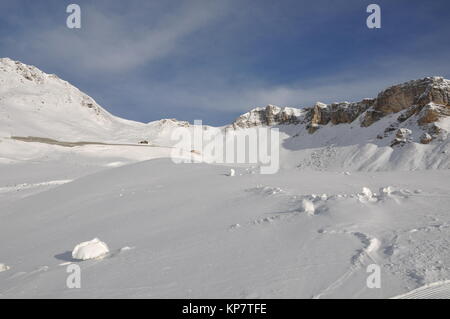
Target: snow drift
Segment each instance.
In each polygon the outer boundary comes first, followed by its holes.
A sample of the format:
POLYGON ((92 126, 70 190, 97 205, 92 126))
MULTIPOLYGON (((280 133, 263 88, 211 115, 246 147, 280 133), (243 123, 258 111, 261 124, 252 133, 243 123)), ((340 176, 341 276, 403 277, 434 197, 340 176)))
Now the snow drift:
POLYGON ((80 243, 80 244, 76 245, 72 252, 72 258, 79 260, 84 260, 100 258, 106 255, 109 251, 108 246, 97 238, 94 238, 93 240, 80 243))

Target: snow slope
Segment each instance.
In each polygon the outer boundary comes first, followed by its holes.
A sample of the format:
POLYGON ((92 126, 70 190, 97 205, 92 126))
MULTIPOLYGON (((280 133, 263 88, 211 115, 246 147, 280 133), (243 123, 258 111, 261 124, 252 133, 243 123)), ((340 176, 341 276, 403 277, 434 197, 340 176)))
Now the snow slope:
POLYGON ((121 125, 126 125, 136 128, 143 125, 138 123, 128 122, 114 117, 102 108, 92 99, 78 90, 67 82, 60 79, 55 75, 49 75, 32 66, 13 61, 4 57, 0 62, 0 108, 1 120, 0 124, 2 136, 32 136, 71 140, 95 139, 105 138, 121 125))
POLYGON ((100 106, 91 98, 67 82, 52 74, 46 74, 37 68, 3 57, 0 61, 0 138, 15 136, 49 138, 69 142, 88 141, 92 142, 121 143, 131 143, 136 144, 141 141, 150 139, 155 142, 159 141, 160 137, 165 137, 175 127, 188 125, 188 123, 169 119, 152 122, 147 124, 126 120, 113 116, 100 106))
POLYGON ((361 127, 358 122, 354 123, 335 125, 329 124, 312 134, 308 132, 306 127, 294 126, 279 126, 280 130, 286 132, 285 138, 282 143, 283 162, 285 167, 296 167, 300 169, 327 170, 341 171, 346 170, 367 171, 390 170, 446 169, 450 168, 450 142, 446 131, 435 141, 429 144, 423 144, 417 141, 418 137, 424 133, 414 122, 408 123, 403 123, 403 127, 410 129, 415 133, 411 138, 416 138, 416 143, 412 141, 401 145, 391 147, 391 143, 395 138, 395 130, 382 139, 377 138, 377 135, 382 134, 386 128, 396 124, 398 114, 383 118, 369 127, 361 127))

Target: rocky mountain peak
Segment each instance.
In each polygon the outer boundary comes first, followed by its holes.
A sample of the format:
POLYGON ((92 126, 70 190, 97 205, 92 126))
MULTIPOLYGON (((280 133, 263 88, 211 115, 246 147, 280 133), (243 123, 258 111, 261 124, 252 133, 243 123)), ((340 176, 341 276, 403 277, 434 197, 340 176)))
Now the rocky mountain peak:
POLYGON ((404 122, 412 116, 417 115, 417 124, 421 126, 432 124, 442 118, 450 115, 450 81, 436 76, 416 80, 392 86, 380 92, 376 98, 366 98, 359 102, 345 102, 326 104, 317 102, 314 106, 300 109, 268 105, 264 108, 256 108, 240 116, 231 126, 236 129, 263 125, 261 126, 300 124, 304 124, 311 134, 318 130, 321 126, 352 123, 359 118, 359 125, 366 128, 389 114, 399 113, 398 122, 404 122))
POLYGON ((440 77, 427 77, 422 79, 410 81, 402 84, 392 86, 378 94, 374 106, 365 114, 361 124, 366 127, 388 114, 395 113, 411 108, 411 115, 415 114, 428 104, 432 103, 446 107, 450 105, 450 81, 440 77))
POLYGON ((47 76, 51 76, 56 77, 53 75, 48 75, 43 72, 37 68, 33 66, 24 64, 18 61, 15 61, 9 58, 0 58, 0 72, 16 73, 26 80, 38 83, 43 83, 47 76))
POLYGON ((367 98, 357 102, 343 102, 327 104, 320 102, 311 107, 301 108, 281 107, 269 105, 263 108, 255 108, 239 117, 229 126, 235 129, 259 126, 290 125, 297 125, 305 128, 308 133, 313 134, 322 127, 330 125, 350 124, 366 128, 383 119, 388 118, 384 128, 378 135, 374 136, 378 139, 390 138, 390 146, 402 146, 409 142, 415 142, 427 144, 448 131, 448 125, 442 125, 441 120, 450 116, 450 81, 441 77, 434 76, 411 81, 392 86, 380 92, 376 98, 367 98))

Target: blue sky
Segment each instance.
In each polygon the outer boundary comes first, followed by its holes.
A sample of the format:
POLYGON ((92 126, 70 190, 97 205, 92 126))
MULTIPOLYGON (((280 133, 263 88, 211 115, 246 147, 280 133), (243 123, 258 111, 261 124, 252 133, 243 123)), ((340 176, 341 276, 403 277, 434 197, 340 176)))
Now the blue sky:
POLYGON ((450 0, 421 1, 411 0, 331 0, 297 1, 285 0, 274 1, 254 0, 155 1, 113 0, 70 1, 56 0, 36 1, 18 0, 0 0, 0 55, 34 65, 47 72, 57 74, 94 98, 101 105, 114 114, 125 118, 146 122, 163 118, 174 118, 191 121, 201 119, 207 124, 222 125, 230 122, 240 114, 256 106, 271 104, 283 106, 311 106, 315 101, 330 102, 346 100, 352 101, 374 96, 385 87, 408 80, 433 75, 440 75, 450 78, 450 0), (77 2, 81 8, 82 28, 78 30, 66 28, 66 5, 77 2), (382 29, 367 29, 366 24, 366 6, 375 2, 381 6, 382 29))

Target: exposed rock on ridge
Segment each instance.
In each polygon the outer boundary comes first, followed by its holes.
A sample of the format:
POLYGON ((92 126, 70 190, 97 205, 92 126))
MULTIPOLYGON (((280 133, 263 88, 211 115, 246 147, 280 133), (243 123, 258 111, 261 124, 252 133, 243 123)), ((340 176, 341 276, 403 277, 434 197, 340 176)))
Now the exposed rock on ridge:
POLYGON ((242 115, 234 121, 231 125, 234 129, 241 128, 248 128, 256 126, 269 126, 281 124, 297 124, 301 123, 301 115, 304 114, 304 110, 295 108, 285 107, 281 108, 273 105, 268 105, 264 108, 256 108, 242 115))
MULTIPOLYGON (((435 137, 440 132, 435 123, 440 119, 450 115, 450 81, 440 77, 428 77, 416 80, 393 86, 379 93, 375 99, 365 99, 359 102, 348 102, 325 104, 318 102, 312 107, 299 109, 288 107, 278 107, 270 104, 264 108, 256 108, 242 115, 230 125, 235 129, 240 128, 247 128, 255 126, 265 126, 299 124, 304 124, 311 134, 322 126, 330 124, 335 125, 346 123, 352 123, 358 119, 360 127, 367 127, 386 116, 390 114, 399 113, 397 121, 401 123, 417 115, 416 123, 424 129, 428 135, 435 137)), ((422 141, 429 143, 429 136, 422 141)), ((397 130, 394 126, 391 131, 397 130)), ((385 134, 389 133, 387 127, 385 134)), ((394 141, 394 145, 399 144, 394 141)))

